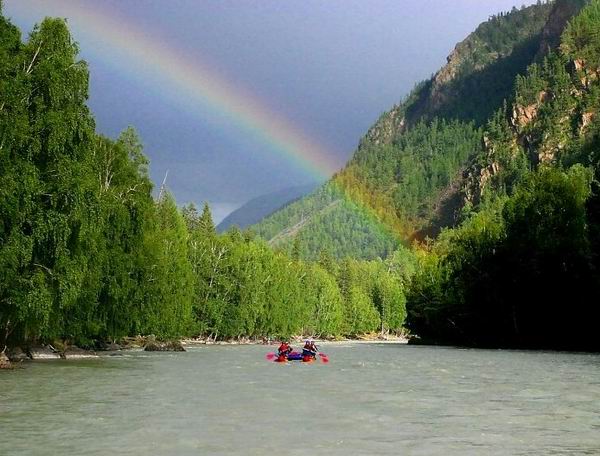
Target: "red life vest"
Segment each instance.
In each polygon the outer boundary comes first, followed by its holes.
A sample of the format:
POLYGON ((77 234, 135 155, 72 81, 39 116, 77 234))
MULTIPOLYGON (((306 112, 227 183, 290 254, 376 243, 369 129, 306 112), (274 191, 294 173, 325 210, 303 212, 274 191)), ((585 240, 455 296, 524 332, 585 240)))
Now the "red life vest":
POLYGON ((314 342, 306 342, 304 348, 306 350, 308 350, 312 352, 316 352, 317 350, 315 345, 314 342))

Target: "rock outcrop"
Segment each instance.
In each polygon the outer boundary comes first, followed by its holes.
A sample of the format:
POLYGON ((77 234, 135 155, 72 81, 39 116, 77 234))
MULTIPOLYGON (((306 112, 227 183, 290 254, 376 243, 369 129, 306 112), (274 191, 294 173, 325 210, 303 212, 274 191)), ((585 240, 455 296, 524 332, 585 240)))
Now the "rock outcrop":
POLYGON ((521 131, 532 122, 536 120, 540 106, 553 98, 553 96, 546 91, 539 91, 536 102, 527 106, 524 106, 514 103, 512 115, 510 121, 511 125, 515 128, 516 131, 521 131))
POLYGON ((579 130, 580 134, 584 134, 588 127, 596 117, 596 113, 594 112, 586 112, 582 114, 580 124, 579 130))
POLYGON ((576 59, 571 62, 570 68, 572 72, 576 77, 579 83, 578 89, 586 91, 590 89, 593 84, 597 82, 600 78, 600 68, 597 64, 593 64, 582 59, 576 59))
POLYGON ((571 86, 555 88, 550 82, 546 82, 547 88, 539 92, 534 103, 525 105, 514 102, 507 115, 507 119, 511 138, 507 144, 506 139, 497 143, 485 137, 483 147, 485 156, 468 167, 464 174, 464 184, 463 188, 464 204, 478 204, 484 190, 493 178, 502 168, 503 159, 505 164, 508 157, 500 159, 496 152, 502 146, 516 152, 510 157, 514 157, 520 148, 526 155, 532 166, 554 163, 561 160, 566 152, 566 144, 580 139, 586 134, 589 127, 596 118, 597 112, 587 104, 586 100, 600 82, 600 66, 590 65, 583 60, 574 58, 568 62, 566 67, 570 75, 571 86), (548 125, 548 115, 552 115, 552 124, 548 125), (571 99, 565 100, 565 92, 570 94, 571 99))
POLYGON ((401 134, 404 130, 406 122, 403 105, 396 105, 388 112, 381 116, 379 120, 368 130, 359 147, 363 147, 368 144, 377 145, 382 145, 391 143, 396 135, 401 134))
POLYGON ((538 54, 538 60, 547 54, 551 50, 556 48, 560 43, 560 37, 568 21, 579 12, 586 3, 586 0, 556 0, 542 33, 542 37, 538 54))

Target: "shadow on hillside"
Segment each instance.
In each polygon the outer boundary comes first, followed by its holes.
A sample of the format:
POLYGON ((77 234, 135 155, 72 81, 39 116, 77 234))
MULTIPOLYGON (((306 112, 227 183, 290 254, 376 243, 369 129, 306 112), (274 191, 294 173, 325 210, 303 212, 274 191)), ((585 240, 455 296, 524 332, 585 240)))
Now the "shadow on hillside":
POLYGON ((432 106, 431 92, 432 88, 432 80, 428 81, 421 92, 419 99, 408 108, 406 117, 411 126, 422 119, 431 120, 436 117, 448 120, 459 120, 467 122, 473 121, 478 126, 483 126, 496 110, 501 107, 504 100, 512 98, 516 76, 525 74, 528 66, 534 61, 541 44, 541 32, 515 47, 511 54, 505 57, 501 58, 481 69, 464 76, 460 75, 447 84, 437 93, 436 98, 444 100, 436 106, 432 106))

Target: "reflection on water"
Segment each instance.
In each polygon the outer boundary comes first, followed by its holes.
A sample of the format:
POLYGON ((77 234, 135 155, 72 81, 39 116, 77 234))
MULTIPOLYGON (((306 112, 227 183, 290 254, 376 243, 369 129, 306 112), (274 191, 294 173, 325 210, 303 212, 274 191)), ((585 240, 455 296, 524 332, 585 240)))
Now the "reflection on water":
POLYGON ((208 346, 174 354, 134 352, 93 360, 40 362, 27 364, 24 369, 0 372, 0 455, 19 455, 266 455, 352 455, 579 454, 600 454, 600 356, 595 354, 477 350, 389 345, 344 344, 321 347, 330 357, 330 364, 278 364, 264 360, 269 347, 253 346, 208 346))

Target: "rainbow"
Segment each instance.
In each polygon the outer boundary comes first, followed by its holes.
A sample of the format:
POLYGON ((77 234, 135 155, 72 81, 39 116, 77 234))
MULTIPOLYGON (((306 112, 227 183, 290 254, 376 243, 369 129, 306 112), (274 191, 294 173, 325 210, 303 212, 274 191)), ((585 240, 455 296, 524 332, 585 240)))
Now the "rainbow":
MULTIPOLYGON (((76 1, 64 0, 54 0, 50 2, 39 0, 18 1, 8 0, 11 11, 15 11, 17 15, 35 21, 39 21, 39 11, 50 11, 51 16, 62 16, 74 20, 68 24, 76 36, 84 36, 96 46, 85 51, 128 76, 142 83, 158 87, 175 87, 162 95, 172 98, 204 116, 207 108, 215 116, 225 116, 267 146, 269 150, 283 157, 318 180, 324 180, 332 176, 342 165, 331 151, 276 113, 269 109, 268 105, 224 78, 205 61, 185 55, 176 46, 171 46, 153 30, 151 35, 113 12, 104 11, 98 1, 84 5, 76 1)), ((370 207, 371 190, 358 181, 343 182, 344 174, 328 182, 331 189, 351 204, 375 230, 397 236, 403 231, 396 218, 393 205, 384 202, 378 209, 370 207)))
POLYGON ((11 10, 30 19, 35 11, 45 11, 50 7, 52 15, 71 18, 70 27, 74 29, 76 36, 84 36, 97 45, 94 49, 85 48, 87 52, 111 65, 117 61, 119 70, 134 78, 144 78, 141 82, 146 83, 148 79, 162 81, 161 87, 175 87, 177 94, 170 90, 167 96, 177 96, 179 102, 187 104, 191 109, 199 106, 230 120, 267 146, 270 151, 284 157, 290 162, 309 173, 318 180, 323 180, 331 176, 342 165, 332 152, 281 116, 270 110, 266 104, 224 78, 206 62, 184 54, 174 46, 169 46, 166 40, 160 39, 154 31, 147 33, 130 21, 126 21, 113 12, 104 11, 101 7, 101 2, 83 4, 76 1, 54 0, 50 3, 42 0, 10 1, 11 10))

